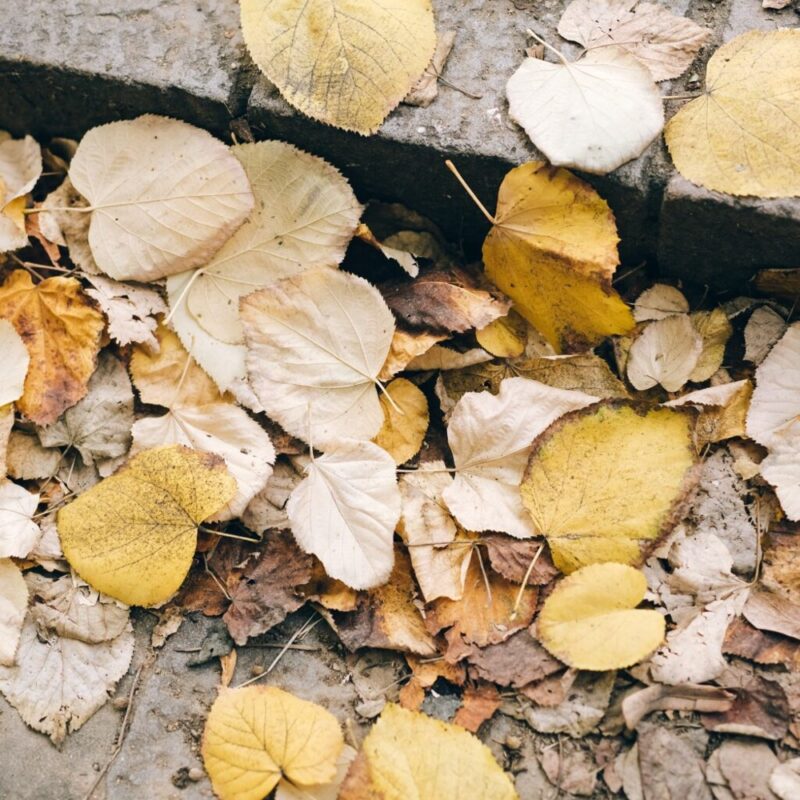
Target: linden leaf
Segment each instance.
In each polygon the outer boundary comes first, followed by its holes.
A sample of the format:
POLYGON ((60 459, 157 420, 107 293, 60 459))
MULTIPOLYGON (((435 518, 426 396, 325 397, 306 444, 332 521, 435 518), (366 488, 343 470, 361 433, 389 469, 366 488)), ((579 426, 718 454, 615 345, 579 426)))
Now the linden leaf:
POLYGON ((380 401, 384 414, 384 423, 373 441, 389 453, 398 466, 412 458, 420 451, 428 428, 429 420, 428 402, 423 392, 414 384, 403 378, 397 378, 387 385, 385 392, 381 397, 380 401))
POLYGON ((800 520, 800 426, 796 426, 781 435, 775 436, 771 441, 769 454, 761 463, 761 476, 774 487, 782 508, 789 519, 795 521, 800 520))
POLYGON ((629 566, 617 563, 603 563, 583 567, 559 582, 544 604, 537 618, 536 628, 539 639, 549 652, 573 668, 594 671, 605 671, 629 667, 650 655, 665 639, 665 619, 658 611, 636 609, 647 591, 647 582, 643 573, 629 566))
POLYGON ((241 313, 247 344, 247 363, 252 387, 267 413, 289 433, 324 449, 327 443, 338 437, 370 439, 378 433, 384 418, 376 390, 377 376, 387 358, 394 330, 394 319, 377 289, 363 279, 337 270, 316 269, 285 280, 273 287, 253 293, 242 300, 241 313))
POLYGON ((696 365, 689 377, 691 382, 702 382, 712 377, 722 365, 728 340, 733 333, 733 329, 724 310, 717 308, 710 311, 699 311, 692 314, 690 318, 695 329, 702 338, 702 350, 696 365))
POLYGON ((69 176, 73 186, 91 204, 83 212, 91 215, 88 239, 96 265, 104 272, 117 280, 151 281, 205 263, 243 222, 253 207, 253 197, 244 170, 227 146, 204 130, 180 121, 154 115, 145 115, 133 120, 117 121, 91 129, 84 135, 70 164, 69 176))
POLYGON ((519 488, 533 441, 563 414, 597 402, 598 398, 578 392, 560 390, 523 378, 508 378, 502 382, 497 396, 486 392, 467 393, 459 401, 450 417, 448 440, 456 468, 455 481, 442 492, 443 499, 460 524, 470 531, 500 531, 521 538, 532 536, 535 531, 520 499, 519 488))
POLYGON ((331 782, 336 776, 338 759, 344 746, 344 740, 336 718, 321 706, 301 699, 273 686, 252 686, 236 689, 223 688, 211 708, 206 722, 201 750, 205 766, 216 795, 222 800, 262 800, 283 780, 303 788, 331 782))
POLYGON ((17 558, 25 558, 37 542, 41 534, 39 527, 32 519, 39 502, 39 495, 31 493, 11 480, 3 480, 0 484, 0 558, 12 557, 17 558))
POLYGON ((13 665, 28 604, 28 590, 20 569, 9 559, 2 558, 0 562, 0 665, 5 666, 13 665))
POLYGON ((528 334, 528 324, 516 311, 511 310, 508 315, 495 320, 488 325, 476 331, 476 340, 482 348, 496 357, 511 358, 520 356, 524 353, 528 334))
POLYGON ((607 46, 586 52, 578 61, 553 63, 536 58, 527 58, 508 82, 506 88, 511 118, 522 126, 534 144, 554 166, 573 167, 590 173, 605 174, 640 155, 661 131, 664 125, 663 101, 648 68, 621 46, 607 46))
POLYGON ((664 284, 656 284, 641 293, 634 304, 633 315, 636 322, 662 319, 677 314, 689 313, 689 303, 685 296, 675 287, 664 284))
POLYGON ((129 605, 155 605, 168 599, 179 587, 189 570, 196 546, 197 526, 233 499, 237 483, 227 472, 221 459, 178 446, 171 446, 145 451, 136 456, 112 476, 100 482, 58 512, 57 524, 64 555, 76 572, 94 588, 129 605))
POLYGON ((17 404, 18 410, 39 425, 49 425, 86 394, 88 381, 94 370, 102 332, 105 326, 102 315, 91 306, 78 281, 73 278, 50 277, 35 285, 25 270, 16 270, 10 274, 0 289, 0 317, 11 322, 25 343, 31 358, 23 393, 17 404))
POLYGON ((287 505, 287 511, 294 536, 302 549, 317 556, 329 575, 356 589, 368 589, 385 582, 391 573, 393 562, 393 533, 400 517, 401 499, 396 479, 394 460, 386 451, 370 442, 343 439, 334 443, 325 454, 311 462, 306 470, 306 477, 292 493, 287 505))
POLYGON ((680 409, 659 408, 646 411, 618 402, 605 404, 569 415, 550 427, 534 444, 521 489, 523 504, 530 514, 535 532, 547 536, 555 565, 566 574, 588 564, 605 561, 635 564, 640 562, 645 551, 675 525, 681 507, 696 480, 696 455, 693 445, 693 415, 680 409))
POLYGON ((505 177, 499 191, 494 225, 482 248, 487 277, 514 301, 516 309, 558 350, 585 343, 593 344, 610 335, 626 333, 635 325, 629 309, 612 287, 612 278, 619 262, 617 252, 618 237, 614 218, 606 202, 588 185, 567 171, 553 168, 539 162, 531 162, 511 170, 505 177))
MULTIPOLYGON (((242 164, 255 196, 257 208, 206 265, 197 271, 173 276, 166 283, 172 309, 184 305, 183 313, 173 315, 173 323, 183 342, 224 391, 231 380, 224 365, 214 358, 206 358, 206 348, 189 347, 208 337, 222 344, 217 350, 222 355, 235 346, 243 353, 243 333, 239 318, 239 301, 242 296, 314 267, 335 267, 340 263, 358 222, 362 209, 346 180, 327 162, 282 142, 268 141, 234 146, 232 151, 242 164)), ((246 378, 241 354, 237 361, 242 366, 238 378, 246 378)))
POLYGON ((472 800, 519 800, 513 783, 496 762, 490 750, 475 736, 457 725, 443 722, 389 703, 363 742, 361 754, 355 760, 342 786, 339 800, 408 800, 413 797, 428 800, 451 800, 468 796, 472 800))
POLYGON ((709 61, 706 73, 706 92, 682 107, 669 122, 665 130, 666 143, 676 167, 685 178, 706 188, 734 195, 751 195, 767 198, 795 196, 800 194, 800 55, 800 29, 781 29, 768 31, 750 30, 718 48, 709 61))
POLYGON ((281 781, 276 789, 275 800, 338 800, 340 787, 345 778, 351 764, 357 755, 357 751, 352 747, 345 744, 336 762, 336 774, 333 780, 329 782, 312 786, 297 787, 287 781, 281 781))
POLYGON ((18 400, 23 393, 25 380, 30 362, 30 358, 24 342, 12 324, 4 319, 0 319, 0 350, 3 354, 3 381, 0 387, 0 407, 18 400))
POLYGON ((301 4, 291 0, 243 0, 241 7, 242 32, 250 55, 290 104, 309 116, 335 126, 363 134, 374 133, 387 116, 409 92, 428 66, 436 47, 436 36, 430 0, 405 0, 400 4, 383 0, 315 0, 301 4))
POLYGON ((30 136, 17 140, 7 138, 0 142, 0 253, 26 247, 28 240, 23 212, 26 204, 26 196, 34 187, 42 173, 42 159, 40 145, 30 136))
POLYGON ((709 37, 711 32, 685 17, 673 14, 662 5, 634 0, 573 0, 564 11, 558 26, 559 34, 569 40, 577 42, 587 49, 618 45, 633 55, 649 69, 655 82, 679 77, 691 64, 700 48, 709 37))

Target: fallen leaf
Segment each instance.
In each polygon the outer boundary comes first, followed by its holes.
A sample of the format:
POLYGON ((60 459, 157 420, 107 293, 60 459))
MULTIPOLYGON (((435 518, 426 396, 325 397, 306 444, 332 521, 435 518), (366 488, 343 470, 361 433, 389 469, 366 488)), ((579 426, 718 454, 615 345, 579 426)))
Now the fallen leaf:
POLYGON ((25 247, 28 243, 25 221, 22 211, 25 207, 25 197, 34 187, 42 173, 42 158, 40 146, 31 136, 26 136, 22 139, 6 138, 0 142, 0 253, 25 247))
POLYGON ((83 494, 58 512, 57 525, 65 556, 72 566, 93 588, 130 605, 155 605, 168 599, 179 587, 189 570, 196 545, 197 526, 231 500, 236 490, 235 481, 228 474, 221 459, 178 446, 145 451, 132 458, 122 469, 83 494))
POLYGON ((278 459, 271 474, 262 490, 253 497, 241 516, 242 523, 255 533, 260 534, 269 529, 290 528, 289 518, 286 510, 286 505, 292 492, 304 478, 302 472, 305 465, 301 468, 289 461, 278 459))
MULTIPOLYGON (((665 727, 659 725, 640 732, 637 738, 637 759, 640 772, 644 800, 649 800, 661 797, 674 798, 691 798, 691 800, 712 800, 712 795, 705 779, 702 759, 685 739, 665 727)), ((624 788, 627 797, 631 797, 626 780, 624 788)))
POLYGON ((745 327, 744 332, 745 351, 744 360, 759 365, 764 361, 774 344, 781 339, 787 328, 784 318, 768 306, 760 306, 753 311, 745 327))
POLYGON ((524 353, 528 335, 528 324, 525 319, 512 309, 507 316, 498 318, 484 327, 477 330, 475 334, 477 342, 482 348, 496 357, 511 358, 520 356, 524 353))
POLYGON ((25 558, 36 543, 41 534, 39 527, 32 519, 39 503, 40 496, 30 492, 8 479, 0 481, 0 558, 25 558))
POLYGON ((287 505, 287 511, 295 538, 302 549, 317 556, 329 575, 356 589, 368 589, 388 581, 393 564, 393 533, 401 512, 401 499, 396 479, 394 461, 383 449, 370 442, 343 439, 308 465, 305 478, 292 493, 287 505))
POLYGON ((734 697, 733 702, 728 709, 714 713, 701 713, 702 724, 707 730, 719 733, 731 733, 777 741, 781 741, 788 731, 790 708, 786 694, 778 683, 757 676, 743 687, 727 687, 734 697))
POLYGON ((88 239, 96 265, 112 279, 149 281, 204 264, 243 222, 253 207, 253 197, 243 167, 224 144, 204 130, 178 120, 146 114, 132 120, 116 121, 90 129, 83 137, 70 164, 69 176, 73 186, 91 204, 84 212, 91 216, 88 239))
POLYGON ((800 603, 800 541, 794 533, 783 533, 771 531, 764 542, 761 567, 761 585, 768 590, 784 597, 796 605, 800 603))
POLYGON ((14 409, 12 404, 8 404, 4 406, 0 406, 0 472, 6 473, 12 477, 16 477, 7 469, 7 462, 8 450, 10 443, 10 437, 15 420, 14 409))
POLYGON ((17 409, 39 425, 50 424, 86 394, 88 381, 94 369, 104 323, 102 315, 92 307, 82 290, 79 282, 73 278, 49 277, 35 286, 26 270, 14 270, 0 288, 0 317, 10 321, 25 343, 30 359, 23 395, 17 403, 17 409))
POLYGON ((582 392, 605 399, 626 399, 630 396, 623 383, 613 374, 606 361, 591 352, 569 356, 551 356, 517 359, 506 362, 512 374, 538 381, 556 388, 582 392))
POLYGON ((472 348, 464 352, 435 344, 407 364, 406 369, 410 371, 447 370, 458 369, 491 361, 492 355, 480 348, 472 348))
MULTIPOLYGON (((633 315, 636 322, 665 319, 670 316, 683 314, 689 312, 689 304, 684 294, 675 287, 665 284, 655 284, 640 294, 634 305, 633 315)), ((585 0, 574 0, 569 8, 585 2, 585 0)), ((622 0, 627 3, 631 0, 622 0)))
POLYGON ((668 391, 679 391, 696 369, 703 350, 703 340, 687 315, 672 315, 651 323, 634 339, 629 351, 627 363, 627 377, 635 389, 644 390, 659 384, 668 391))
POLYGON ((433 13, 429 0, 409 0, 401 6, 387 6, 378 0, 335 1, 325 6, 299 5, 290 1, 244 0, 241 9, 241 20, 244 39, 253 60, 291 105, 311 117, 334 126, 366 135, 376 131, 389 113, 400 103, 428 67, 435 50, 436 38, 433 13))
POLYGON ((766 590, 757 587, 749 594, 742 613, 747 620, 758 629, 780 633, 800 641, 800 607, 784 595, 766 590))
POLYGON ((86 210, 89 204, 74 187, 67 176, 58 188, 50 193, 40 205, 41 213, 36 215, 39 226, 49 240, 57 244, 68 248, 70 260, 85 273, 93 275, 100 273, 89 246, 88 235, 91 218, 86 210))
POLYGON ((429 415, 427 398, 417 386, 404 378, 398 378, 389 383, 380 398, 380 402, 384 415, 383 425, 374 438, 373 442, 389 453, 397 465, 407 462, 420 451, 429 426, 429 415))
POLYGON ((702 338, 702 351, 696 365, 689 378, 692 382, 702 382, 712 377, 720 368, 724 358, 726 345, 733 331, 732 327, 723 309, 717 308, 710 311, 700 311, 692 313, 691 318, 693 326, 702 338))
POLYGON ((428 800, 449 800, 462 796, 467 786, 471 800, 517 800, 518 796, 511 780, 497 764, 489 749, 471 734, 459 726, 432 719, 423 714, 406 710, 394 704, 388 704, 363 742, 361 753, 353 763, 341 789, 340 800, 366 800, 379 797, 389 800, 402 800, 413 797, 428 800))
POLYGON ((20 636, 28 605, 28 590, 21 571, 11 559, 0 559, 0 666, 12 666, 15 662, 15 658, 20 636))
POLYGON ((578 60, 569 63, 562 55, 558 63, 528 57, 509 80, 506 87, 511 119, 521 125, 533 143, 554 166, 572 167, 589 173, 606 174, 640 155, 660 133, 664 125, 663 101, 647 66, 621 46, 606 46, 584 52, 578 60))
POLYGON ((788 269, 769 268, 760 270, 753 279, 753 285, 759 293, 776 295, 787 298, 795 298, 800 296, 800 268, 788 269))
POLYGON ((771 438, 770 453, 761 463, 761 476, 773 486, 786 516, 791 520, 800 520, 800 426, 793 420, 792 428, 771 438))
POLYGON ((726 631, 723 647, 723 653, 733 655, 765 665, 781 664, 791 671, 796 671, 800 665, 800 642, 776 633, 761 631, 741 617, 733 620, 726 631))
POLYGON ((794 758, 775 766, 769 780, 769 788, 782 800, 792 800, 797 796, 800 791, 800 758, 794 758))
POLYGON ((564 664, 551 656, 547 651, 533 636, 529 630, 525 629, 517 632, 503 642, 482 647, 473 646, 467 658, 471 674, 476 673, 480 678, 505 686, 520 688, 563 670, 564 664))
POLYGON ((380 252, 386 259, 394 261, 412 278, 416 278, 419 273, 419 265, 413 253, 408 251, 386 245, 379 240, 368 226, 364 223, 360 223, 356 229, 355 236, 362 241, 380 252))
POLYGON ((548 583, 559 574, 541 540, 520 540, 498 534, 491 534, 481 537, 481 543, 486 549, 492 569, 508 580, 520 584, 527 580, 527 585, 543 585, 548 583))
MULTIPOLYGON (((716 797, 722 786, 730 792, 730 797, 736 800, 743 798, 750 800, 777 800, 768 787, 770 776, 779 762, 769 745, 763 742, 732 738, 726 740, 711 754, 706 771, 706 777, 716 797), (715 781, 717 769, 722 782, 715 781)), ((727 800, 724 796, 720 800, 727 800)))
POLYGON ((668 407, 678 407, 691 404, 702 410, 695 424, 695 434, 698 448, 706 444, 722 441, 736 437, 744 438, 746 434, 746 419, 753 392, 753 384, 748 380, 741 380, 691 392, 664 404, 668 407))
POLYGON ((405 369, 414 359, 430 350, 436 343, 447 339, 446 334, 433 334, 425 332, 412 332, 401 329, 396 329, 393 335, 389 352, 377 378, 382 381, 387 381, 395 375, 405 369))
POLYGON ((692 63, 700 48, 709 38, 711 31, 698 25, 686 17, 673 14, 662 5, 634 0, 573 0, 564 11, 558 26, 559 35, 576 42, 589 50, 610 45, 618 45, 633 55, 647 67, 656 82, 679 77, 692 63))
POLYGON ((463 396, 452 413, 448 429, 448 439, 455 463, 455 481, 442 492, 444 501, 461 525, 472 531, 501 531, 523 539, 536 533, 520 501, 519 487, 533 440, 565 413, 594 403, 599 399, 580 393, 557 389, 523 378, 510 378, 502 382, 497 396, 487 393, 468 393, 463 396))
POLYGON ((652 653, 664 640, 665 624, 663 616, 656 611, 635 609, 644 597, 647 586, 645 576, 639 571, 623 564, 605 563, 583 567, 560 582, 546 600, 537 618, 537 635, 548 651, 571 667, 594 671, 604 671, 632 666, 652 653), (616 632, 625 629, 625 638, 620 637, 616 632))
POLYGON ((336 774, 333 780, 327 783, 301 787, 295 786, 287 780, 280 781, 276 790, 275 800, 337 800, 339 791, 351 764, 357 755, 357 751, 346 743, 336 761, 336 774))
POLYGON ((332 781, 336 777, 337 761, 345 744, 336 718, 319 705, 303 700, 273 686, 251 686, 237 689, 222 689, 211 708, 206 722, 201 751, 204 763, 216 795, 222 800, 262 800, 283 780, 296 787, 310 787, 332 781))
POLYGON ((542 768, 548 779, 557 789, 559 793, 564 792, 574 796, 594 797, 597 786, 597 775, 598 769, 590 753, 566 743, 557 749, 547 748, 543 749, 539 758, 542 768))
POLYGON ((666 126, 665 139, 676 168, 685 178, 705 188, 733 195, 751 195, 767 198, 800 195, 800 171, 797 167, 798 124, 796 120, 800 94, 794 90, 800 77, 800 29, 765 30, 750 30, 727 42, 713 54, 707 65, 705 92, 679 109, 666 126))
POLYGON ((531 162, 515 168, 506 175, 500 187, 493 227, 482 247, 487 277, 514 301, 515 308, 559 351, 584 344, 596 344, 608 335, 628 333, 635 322, 628 308, 612 287, 612 278, 619 261, 617 251, 618 236, 613 215, 605 201, 587 184, 565 170, 550 167, 542 162, 531 162))
POLYGON ((521 489, 523 504, 530 514, 535 532, 546 535, 555 566, 565 572, 600 561, 613 561, 632 564, 640 563, 645 552, 678 521, 682 507, 697 479, 696 456, 692 443, 692 417, 671 409, 653 409, 645 411, 618 401, 573 413, 550 427, 534 444, 521 489))
POLYGON ((318 559, 313 559, 312 573, 309 582, 301 586, 297 587, 297 591, 307 600, 319 603, 327 610, 345 612, 354 611, 358 605, 360 594, 340 581, 329 577, 318 559))
POLYGON ((487 682, 481 682, 473 686, 471 685, 465 688, 462 698, 462 704, 454 716, 453 723, 473 733, 477 733, 482 724, 491 718, 501 705, 501 698, 496 686, 487 682))
POLYGON ((256 292, 242 299, 241 316, 248 348, 247 361, 251 384, 267 413, 289 433, 324 449, 330 441, 340 436, 358 439, 369 439, 376 435, 383 421, 383 414, 376 390, 377 376, 388 354, 394 329, 393 317, 377 289, 363 279, 337 270, 317 269, 288 279, 269 289, 256 292))
POLYGON ((626 695, 622 702, 622 712, 628 730, 635 730, 641 720, 654 711, 663 710, 676 710, 710 712, 726 712, 733 704, 734 698, 733 694, 721 688, 699 684, 684 684, 676 686, 653 685, 626 695))
POLYGON ((456 39, 456 31, 438 31, 437 36, 436 48, 430 63, 423 74, 414 85, 411 90, 403 99, 403 104, 421 107, 427 107, 438 97, 438 83, 456 39))
POLYGON ((4 406, 17 400, 22 396, 30 358, 24 342, 12 324, 5 319, 0 319, 0 348, 3 352, 4 374, 3 384, 0 388, 0 406, 4 406))

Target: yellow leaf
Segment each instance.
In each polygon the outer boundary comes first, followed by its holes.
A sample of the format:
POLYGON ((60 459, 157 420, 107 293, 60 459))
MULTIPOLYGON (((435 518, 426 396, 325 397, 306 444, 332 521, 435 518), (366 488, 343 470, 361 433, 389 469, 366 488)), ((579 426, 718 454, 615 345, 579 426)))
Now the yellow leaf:
POLYGON ((383 425, 373 441, 389 453, 398 465, 405 463, 419 452, 428 428, 429 420, 428 404, 424 393, 414 384, 403 378, 397 378, 386 387, 386 394, 382 394, 380 400, 384 415, 383 425))
POLYGON ((517 800, 518 796, 511 780, 498 765, 489 749, 473 735, 459 726, 433 719, 421 713, 407 710, 395 704, 388 704, 364 741, 362 751, 353 764, 342 786, 339 800, 459 800, 467 797, 471 800, 517 800))
POLYGON ((39 425, 47 425, 53 422, 68 408, 74 405, 86 394, 88 381, 94 370, 102 332, 105 324, 102 314, 94 308, 82 290, 79 282, 72 278, 52 277, 34 285, 29 274, 21 269, 10 274, 0 290, 0 317, 12 323, 27 347, 30 361, 22 396, 17 403, 17 409, 39 425))
POLYGON ((271 686, 252 686, 238 689, 223 689, 211 709, 206 723, 202 746, 204 763, 216 795, 222 800, 262 800, 276 787, 282 777, 296 786, 305 787, 328 783, 336 777, 337 759, 345 744, 337 720, 324 708, 271 686))
POLYGON ((685 178, 706 188, 735 195, 751 195, 768 198, 800 195, 800 28, 768 31, 749 30, 719 48, 709 60, 706 76, 706 92, 680 109, 666 126, 665 139, 676 167, 685 178))
POLYGON ((725 313, 720 307, 710 311, 699 311, 692 314, 691 319, 693 326, 702 338, 702 350, 696 365, 688 379, 693 382, 702 382, 709 379, 719 369, 722 364, 728 340, 734 331, 725 313))
POLYGON ((638 564, 648 548, 676 524, 680 509, 696 479, 696 455, 693 445, 693 414, 682 409, 657 408, 645 411, 635 406, 617 402, 592 407, 563 417, 535 441, 521 489, 523 503, 532 518, 535 531, 547 537, 555 565, 567 574, 585 565, 606 561, 638 564))
POLYGON ((476 331, 476 339, 482 348, 497 357, 516 357, 523 354, 527 340, 528 327, 525 320, 512 309, 507 316, 499 318, 480 330, 476 331))
POLYGON ((612 287, 612 278, 619 261, 617 251, 618 236, 613 215, 605 201, 588 185, 566 170, 553 168, 541 162, 529 162, 509 171, 500 187, 495 223, 484 244, 483 253, 487 276, 514 301, 516 309, 559 351, 597 343, 609 335, 626 333, 635 326, 631 312, 612 287))
POLYGON ((545 602, 537 620, 537 634, 542 644, 555 656, 573 668, 596 671, 605 671, 629 667, 652 653, 663 642, 665 631, 664 617, 656 610, 640 610, 635 607, 643 600, 647 587, 645 575, 632 567, 617 563, 604 563, 585 566, 560 582, 545 602))
POLYGON ((58 512, 57 525, 64 554, 76 572, 94 588, 129 605, 155 605, 168 599, 179 587, 189 570, 196 546, 197 526, 233 499, 237 484, 227 471, 221 458, 178 446, 170 446, 145 451, 131 459, 127 465, 86 492, 58 512))
POLYGON ((291 0, 241 0, 241 18, 243 35, 253 60, 292 105, 309 116, 335 126, 363 134, 375 132, 391 110, 397 106, 424 72, 434 53, 436 37, 430 0, 405 0, 401 3, 387 3, 383 0, 312 0, 302 3, 291 0))

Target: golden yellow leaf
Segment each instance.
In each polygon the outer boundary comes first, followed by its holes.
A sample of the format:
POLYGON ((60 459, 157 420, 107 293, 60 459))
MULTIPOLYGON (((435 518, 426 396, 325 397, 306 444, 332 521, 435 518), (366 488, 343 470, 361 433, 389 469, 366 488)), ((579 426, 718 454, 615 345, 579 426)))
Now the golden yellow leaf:
POLYGON ((566 170, 553 168, 541 162, 529 162, 509 171, 500 187, 495 222, 482 248, 487 276, 514 301, 516 309, 559 351, 597 343, 609 335, 626 333, 634 327, 634 321, 629 309, 612 287, 612 278, 619 261, 617 251, 618 236, 613 215, 605 201, 587 184, 566 170))
POLYGON ((302 3, 291 0, 241 0, 241 18, 243 35, 253 60, 292 105, 309 116, 335 126, 363 134, 374 133, 391 110, 397 106, 424 72, 434 53, 436 37, 430 0, 404 0, 400 3, 383 0, 312 0, 302 3))
POLYGON ((82 290, 80 283, 73 278, 52 277, 34 285, 29 274, 23 270, 16 270, 10 274, 0 289, 0 317, 11 322, 27 347, 30 361, 22 396, 17 403, 17 409, 39 425, 49 425, 86 394, 88 381, 94 370, 102 332, 105 326, 103 315, 94 308, 82 290))
POLYGON ((535 441, 521 489, 522 500, 533 521, 535 531, 547 537, 555 565, 567 574, 584 565, 607 561, 638 564, 648 548, 675 525, 683 502, 696 480, 696 455, 693 443, 693 414, 682 409, 660 408, 648 410, 615 401, 564 416, 535 441))
POLYGON ((696 365, 690 375, 689 380, 693 382, 702 382, 709 379, 722 365, 728 340, 733 333, 733 329, 724 311, 720 307, 709 311, 699 311, 692 314, 691 319, 693 326, 702 338, 702 350, 696 365))
POLYGON ((306 787, 331 782, 336 775, 337 759, 344 746, 343 737, 336 718, 322 707, 271 686, 253 686, 236 689, 223 689, 210 710, 205 728, 202 746, 203 760, 216 795, 222 800, 263 800, 284 778, 295 786, 306 787))
POLYGON ((523 354, 527 340, 528 326, 525 319, 512 309, 507 316, 499 318, 480 330, 476 331, 476 338, 479 345, 485 350, 497 357, 517 357, 523 354))
POLYGON ((362 751, 353 764, 342 786, 338 800, 468 800, 519 800, 513 783, 496 762, 490 750, 472 734, 462 728, 389 703, 363 742, 362 751))
POLYGON ((382 381, 388 381, 395 375, 404 370, 411 361, 430 350, 434 345, 448 338, 447 334, 437 334, 425 332, 411 332, 401 329, 395 329, 389 352, 377 378, 382 381))
POLYGON ((179 587, 189 570, 196 546, 197 526, 233 499, 237 483, 228 473, 221 458, 175 445, 148 450, 134 457, 120 470, 96 485, 58 512, 57 525, 64 554, 75 571, 94 588, 129 605, 155 605, 168 599, 179 587))
POLYGON ((373 441, 389 453, 398 465, 405 463, 419 452, 429 425, 429 415, 427 399, 424 394, 416 385, 404 378, 399 378, 392 381, 386 388, 386 394, 381 394, 380 401, 384 415, 383 425, 373 441))
POLYGON ((560 582, 546 600, 538 617, 536 626, 539 639, 548 651, 573 668, 596 671, 605 671, 629 667, 652 653, 663 642, 665 631, 664 617, 656 610, 640 610, 635 608, 643 599, 648 586, 644 574, 632 567, 617 563, 603 563, 583 567, 560 582))
POLYGON ((706 188, 735 195, 751 195, 768 198, 800 195, 800 29, 780 29, 769 31, 750 30, 720 47, 709 60, 706 75, 706 92, 680 109, 666 126, 665 139, 677 170, 689 180, 706 188))

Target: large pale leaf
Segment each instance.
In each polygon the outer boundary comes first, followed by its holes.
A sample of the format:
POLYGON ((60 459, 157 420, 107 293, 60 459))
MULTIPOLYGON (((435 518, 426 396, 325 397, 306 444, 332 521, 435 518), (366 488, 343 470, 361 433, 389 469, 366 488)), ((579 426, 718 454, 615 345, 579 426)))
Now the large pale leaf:
POLYGON ((682 292, 672 286, 665 284, 656 284, 641 293, 635 303, 633 311, 634 319, 638 322, 663 319, 672 315, 688 313, 690 309, 688 301, 682 292))
POLYGON ((24 579, 20 570, 12 560, 3 558, 0 562, 0 666, 7 666, 13 665, 20 636, 28 604, 28 590, 24 579))
POLYGON ((70 164, 69 176, 74 187, 90 204, 85 213, 92 214, 88 238, 94 260, 100 269, 114 279, 150 281, 206 263, 246 218, 253 206, 253 196, 243 168, 226 145, 202 129, 174 119, 147 114, 136 119, 114 122, 91 129, 83 138, 70 164))
POLYGON ((7 138, 0 141, 0 253, 24 247, 28 244, 28 239, 23 211, 26 204, 26 195, 33 189, 41 174, 42 168, 41 150, 39 145, 30 135, 18 140, 7 138))
POLYGON ((365 589, 380 585, 388 579, 393 565, 393 534, 401 512, 401 498, 396 479, 394 461, 386 451, 371 442, 341 440, 307 467, 306 477, 291 494, 287 507, 293 533, 301 548, 317 556, 329 575, 356 589, 365 589))
POLYGON ((25 558, 36 543, 42 533, 32 518, 39 502, 39 495, 29 492, 24 488, 9 480, 3 480, 0 484, 0 558, 12 557, 17 558, 25 558))
POLYGON ((322 159, 308 154, 283 142, 268 141, 235 146, 232 151, 243 165, 255 196, 257 206, 247 220, 204 267, 192 276, 188 291, 180 296, 173 289, 184 277, 179 275, 167 281, 172 302, 185 302, 189 313, 209 335, 227 344, 243 344, 243 334, 239 320, 239 301, 240 297, 311 268, 339 265, 355 229, 362 210, 347 182, 336 169, 322 159))
POLYGON ((141 452, 113 475, 99 483, 58 512, 57 525, 64 554, 76 572, 94 588, 129 605, 153 605, 165 601, 177 590, 190 568, 196 545, 197 526, 233 499, 237 487, 221 459, 178 446, 169 446, 141 452))
POLYGON ((0 350, 3 354, 3 380, 0 386, 0 407, 18 400, 23 393, 25 380, 30 362, 30 358, 24 342, 12 324, 5 319, 0 319, 0 350))
POLYGON ((530 514, 535 531, 547 536, 555 565, 565 573, 595 562, 614 561, 627 564, 638 564, 647 550, 678 521, 680 510, 696 480, 696 455, 693 445, 693 415, 680 409, 661 408, 646 410, 622 403, 605 404, 569 415, 552 426, 534 445, 521 489, 523 504, 530 514))
POLYGON ((576 62, 551 62, 528 57, 507 83, 510 116, 523 127, 533 142, 555 166, 573 167, 587 172, 604 174, 639 156, 661 131, 664 124, 663 101, 647 67, 620 46, 606 46, 588 52, 576 62))
POLYGON ((666 143, 678 171, 689 180, 706 188, 735 195, 753 195, 767 198, 800 195, 800 29, 780 29, 767 31, 751 30, 720 47, 709 60, 706 72, 706 91, 677 111, 665 129, 666 143))
POLYGON ((25 343, 31 358, 23 393, 17 404, 19 410, 40 425, 50 424, 86 394, 88 381, 94 369, 102 332, 105 324, 102 315, 91 306, 78 281, 73 278, 50 277, 35 286, 26 270, 16 270, 10 274, 0 289, 0 317, 11 322, 25 343))
POLYGON ((800 520, 800 424, 796 424, 792 429, 779 436, 774 437, 771 441, 769 454, 761 463, 761 476, 774 487, 783 509, 788 518, 795 521, 800 520))
POLYGON ((251 385, 265 409, 289 433, 324 449, 327 443, 338 437, 369 439, 379 432, 384 417, 376 389, 378 375, 389 351, 394 330, 394 319, 378 290, 363 279, 337 270, 316 269, 286 280, 275 286, 252 294, 242 300, 241 316, 248 348, 247 362, 251 385))
POLYGON ((444 501, 462 526, 471 531, 501 531, 520 538, 534 535, 535 529, 520 500, 519 488, 533 441, 563 414, 593 404, 599 399, 583 393, 556 389, 526 378, 508 378, 502 382, 497 396, 487 392, 466 393, 453 410, 448 429, 448 439, 456 467, 455 480, 441 493, 444 501))
POLYGON ((610 335, 626 333, 634 327, 634 320, 628 308, 612 287, 612 278, 619 261, 617 251, 618 236, 613 215, 605 201, 587 184, 565 170, 555 169, 540 162, 530 162, 511 170, 504 179, 499 191, 494 225, 482 248, 487 276, 514 301, 516 309, 559 351, 584 344, 595 344, 610 335))
POLYGON ((387 115, 405 97, 426 69, 434 53, 436 37, 430 0, 404 0, 401 4, 390 0, 311 0, 301 3, 290 0, 242 0, 241 17, 244 39, 254 61, 291 104, 307 115, 332 125, 363 134, 375 132, 387 115))

